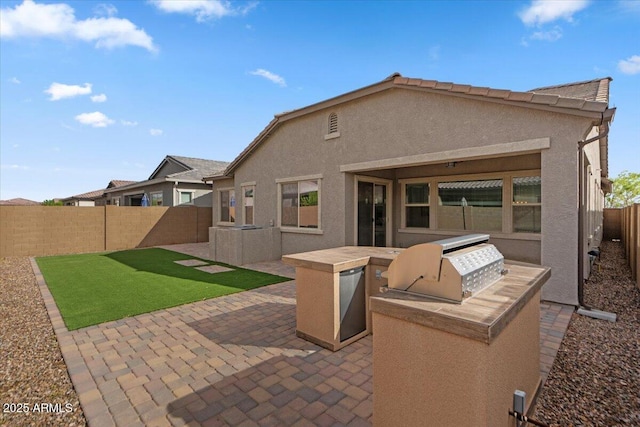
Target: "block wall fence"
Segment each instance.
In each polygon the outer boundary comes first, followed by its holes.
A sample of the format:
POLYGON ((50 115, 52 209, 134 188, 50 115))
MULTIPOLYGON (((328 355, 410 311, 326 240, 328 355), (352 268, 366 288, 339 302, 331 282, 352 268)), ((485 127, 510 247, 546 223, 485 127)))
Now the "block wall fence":
POLYGON ((111 206, 87 207, 39 206, 0 206, 0 257, 13 256, 40 256, 108 251, 184 243, 208 242, 208 230, 212 223, 212 208, 191 206, 169 207, 133 207, 111 206))

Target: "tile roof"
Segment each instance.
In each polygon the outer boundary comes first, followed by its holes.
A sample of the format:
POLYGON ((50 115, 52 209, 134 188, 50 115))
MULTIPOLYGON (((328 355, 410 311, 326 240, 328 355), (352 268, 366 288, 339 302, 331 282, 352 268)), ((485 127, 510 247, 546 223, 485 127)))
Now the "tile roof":
POLYGON ((76 195, 73 196, 67 199, 91 199, 91 200, 102 197, 104 193, 104 189, 98 189, 100 190, 96 190, 76 195))
POLYGON ((589 101, 603 102, 608 103, 609 99, 609 85, 613 78, 609 77, 605 77, 588 81, 578 82, 561 85, 551 86, 532 89, 527 92, 556 95, 567 98, 583 99, 589 101))
POLYGON ((468 95, 488 100, 492 99, 518 103, 524 106, 544 106, 548 107, 589 112, 604 112, 608 106, 608 83, 610 78, 599 79, 587 82, 580 82, 544 88, 535 89, 531 91, 522 92, 484 87, 476 87, 468 85, 410 78, 392 75, 394 86, 413 86, 446 93, 468 95))
POLYGON ((106 188, 116 188, 135 183, 138 181, 124 180, 111 180, 106 188))
POLYGON ((22 198, 14 198, 12 199, 4 200, 0 200, 0 205, 9 206, 26 206, 41 205, 41 203, 36 201, 26 199, 22 198))
POLYGON ((166 157, 175 160, 189 170, 187 170, 167 175, 167 177, 191 180, 201 180, 206 176, 210 176, 218 173, 224 171, 229 164, 229 162, 196 158, 180 156, 170 155, 166 157))

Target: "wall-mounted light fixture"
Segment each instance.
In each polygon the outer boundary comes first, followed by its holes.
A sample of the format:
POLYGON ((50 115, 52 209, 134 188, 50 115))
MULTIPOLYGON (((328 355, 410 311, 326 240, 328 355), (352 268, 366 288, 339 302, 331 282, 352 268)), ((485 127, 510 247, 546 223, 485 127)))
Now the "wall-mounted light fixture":
POLYGON ((446 168, 453 168, 455 167, 457 162, 447 162, 446 164, 446 168))

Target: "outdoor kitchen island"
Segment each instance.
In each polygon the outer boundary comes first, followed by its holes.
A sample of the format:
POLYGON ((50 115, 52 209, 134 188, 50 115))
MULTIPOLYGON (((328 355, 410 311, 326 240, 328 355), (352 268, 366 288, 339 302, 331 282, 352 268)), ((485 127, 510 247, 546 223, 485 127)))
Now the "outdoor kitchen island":
POLYGON ((331 350, 335 351, 371 333, 371 314, 369 310, 369 297, 379 293, 379 289, 387 284, 387 280, 381 276, 403 248, 348 246, 282 256, 283 263, 296 267, 296 334, 300 337, 331 350))
MULTIPOLYGON (((483 242, 471 249, 458 239, 439 241, 443 249, 442 263, 432 263, 433 259, 415 263, 410 249, 359 247, 344 247, 284 256, 282 261, 296 267, 296 332, 298 336, 335 351, 373 332, 374 425, 401 425, 513 426, 515 420, 507 412, 513 408, 515 390, 526 393, 523 411, 528 410, 540 384, 540 354, 539 341, 540 289, 550 276, 548 268, 508 261, 498 266, 501 277, 487 287, 474 289, 472 284, 457 303, 392 288, 393 281, 417 264, 424 265, 423 270, 441 264, 442 271, 435 283, 429 273, 418 276, 407 288, 437 289, 440 281, 446 282, 445 260, 453 262, 460 254, 482 258, 484 251, 496 249, 483 242), (363 272, 358 281, 365 300, 347 293, 348 308, 356 310, 358 319, 362 319, 361 306, 366 310, 365 321, 346 335, 340 333, 345 324, 344 302, 341 304, 341 287, 353 287, 349 276, 355 270, 363 272), (403 258, 412 264, 399 267, 396 259, 403 258), (446 250, 451 243, 459 246, 449 255, 446 250), (382 294, 379 289, 387 286, 389 290, 382 294)), ((485 264, 477 274, 486 274, 489 269, 485 264)))

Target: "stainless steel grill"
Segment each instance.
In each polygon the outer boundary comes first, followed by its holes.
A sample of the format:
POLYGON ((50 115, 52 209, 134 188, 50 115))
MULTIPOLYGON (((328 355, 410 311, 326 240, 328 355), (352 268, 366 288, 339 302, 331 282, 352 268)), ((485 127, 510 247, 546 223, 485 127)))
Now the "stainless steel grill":
POLYGON ((396 259, 391 263, 386 273, 389 289, 419 294, 425 296, 461 303, 465 299, 470 297, 499 280, 506 272, 504 268, 504 258, 494 245, 488 244, 489 234, 472 234, 413 246, 400 253, 396 259))

